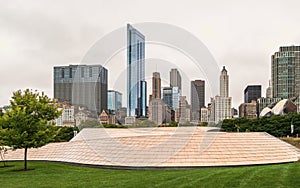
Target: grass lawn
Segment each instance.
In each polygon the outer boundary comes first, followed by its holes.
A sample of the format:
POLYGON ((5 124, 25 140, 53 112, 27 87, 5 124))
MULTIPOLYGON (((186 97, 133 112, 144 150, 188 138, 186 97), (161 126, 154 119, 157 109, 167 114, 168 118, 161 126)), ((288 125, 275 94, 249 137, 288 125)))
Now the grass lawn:
MULTIPOLYGON (((112 170, 92 168, 76 166, 51 162, 34 162, 30 161, 27 166, 35 170, 16 172, 23 167, 23 162, 7 162, 14 167, 0 168, 0 188, 13 187, 100 187, 174 187, 262 187, 300 187, 300 163, 293 163, 287 164, 229 168, 208 168, 188 170, 112 170)), ((4 165, 0 162, 0 166, 4 165)))

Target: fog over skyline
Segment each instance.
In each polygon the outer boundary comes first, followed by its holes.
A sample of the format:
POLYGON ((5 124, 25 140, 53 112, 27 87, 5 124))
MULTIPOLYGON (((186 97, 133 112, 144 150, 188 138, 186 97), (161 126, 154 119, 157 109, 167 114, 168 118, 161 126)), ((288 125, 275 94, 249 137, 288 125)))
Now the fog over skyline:
MULTIPOLYGON (((154 0, 146 2, 129 0, 130 1, 74 1, 70 0, 36 1, 32 0, 22 1, 12 1, 0 0, 0 61, 1 65, 0 72, 0 106, 8 104, 13 91, 20 89, 30 88, 45 92, 49 97, 53 97, 53 66, 66 66, 70 64, 79 64, 84 56, 97 41, 109 33, 121 27, 125 27, 127 23, 159 22, 174 25, 186 30, 203 42, 215 59, 221 71, 222 66, 226 66, 229 76, 229 92, 232 99, 233 107, 237 108, 243 101, 243 92, 247 85, 262 85, 262 96, 264 96, 271 74, 271 56, 280 46, 293 45, 299 45, 300 35, 300 30, 298 9, 300 2, 295 0, 245 1, 232 0, 226 1, 176 1, 172 0, 162 1, 154 0)), ((114 89, 113 82, 126 76, 126 72, 122 71, 115 73, 113 69, 119 65, 126 66, 126 50, 114 57, 108 67, 109 73, 109 84, 108 89, 114 89), (118 74, 117 79, 113 74, 118 74)), ((157 70, 162 74, 162 87, 167 85, 169 73, 168 66, 158 64, 146 67, 149 81, 152 73, 157 70)), ((172 50, 150 45, 146 49, 146 58, 150 58, 154 53, 163 58, 167 54, 172 54, 172 50)), ((205 79, 201 73, 185 70, 184 74, 190 76, 194 79, 205 79)), ((189 97, 189 80, 185 79, 184 94, 189 97)), ((184 58, 178 56, 177 60, 184 64, 184 58)), ((119 87, 123 95, 123 100, 126 95, 122 89, 122 83, 119 87)), ((206 96, 206 105, 209 99, 218 93, 215 93, 211 96, 206 96)))

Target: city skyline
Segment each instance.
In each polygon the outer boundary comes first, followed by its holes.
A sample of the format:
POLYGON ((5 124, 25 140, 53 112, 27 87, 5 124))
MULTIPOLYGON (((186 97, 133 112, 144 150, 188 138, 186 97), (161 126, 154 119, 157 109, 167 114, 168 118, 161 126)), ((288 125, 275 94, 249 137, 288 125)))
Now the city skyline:
MULTIPOLYGON (((2 29, 0 41, 0 60, 3 67, 0 71, 2 77, 0 91, 0 106, 8 104, 13 91, 20 89, 30 88, 45 92, 48 96, 53 97, 52 68, 56 65, 66 66, 70 64, 78 64, 91 45, 105 34, 128 23, 136 23, 150 21, 167 23, 180 26, 193 34, 203 41, 217 61, 219 67, 226 66, 230 72, 230 87, 229 92, 235 108, 243 101, 243 89, 248 85, 262 85, 262 96, 264 96, 271 74, 271 55, 277 51, 280 46, 296 45, 299 40, 297 21, 300 17, 296 13, 297 1, 286 3, 282 1, 263 2, 259 1, 246 2, 232 1, 225 3, 219 2, 223 6, 215 7, 215 2, 197 2, 185 3, 172 6, 166 13, 165 9, 171 2, 164 2, 159 5, 155 3, 143 3, 141 10, 121 4, 96 2, 88 3, 82 1, 77 4, 66 1, 59 3, 49 3, 37 4, 30 1, 25 2, 10 2, 0 3, 1 20, 0 25, 2 29), (156 16, 151 16, 150 11, 155 7, 157 12, 156 16), (176 13, 184 8, 189 11, 184 11, 181 16, 176 13), (119 12, 116 16, 113 11, 116 7, 119 12), (68 4, 68 9, 58 8, 68 4), (197 19, 197 23, 192 19, 188 19, 192 16, 197 19), (136 14, 129 14, 133 10, 137 10, 136 14), (256 14, 252 14, 250 10, 255 10, 256 14), (277 11, 282 14, 271 14, 277 11), (18 76, 11 76, 16 72, 18 76), (112 18, 107 22, 108 16, 112 18), (282 24, 279 28, 277 23, 282 24)), ((193 75, 194 79, 206 79, 201 76, 193 75)), ((126 62, 124 56, 118 61, 126 62)), ((189 93, 183 93, 189 98, 189 93)), ((189 92, 189 89, 182 89, 189 92)), ((154 69, 148 71, 152 73, 154 69)), ((109 71, 113 70, 109 67, 109 71)))

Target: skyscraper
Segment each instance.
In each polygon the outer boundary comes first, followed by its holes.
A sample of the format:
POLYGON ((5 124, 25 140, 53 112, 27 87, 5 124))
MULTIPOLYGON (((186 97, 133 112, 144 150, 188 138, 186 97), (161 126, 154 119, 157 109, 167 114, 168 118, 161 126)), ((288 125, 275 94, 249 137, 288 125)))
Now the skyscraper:
MULTIPOLYGON (((300 46, 283 46, 285 47, 280 47, 279 51, 274 53, 271 57, 272 61, 272 75, 271 73, 272 81, 272 92, 273 98, 281 98, 288 99, 294 97, 299 96, 300 90, 300 46)), ((299 98, 296 103, 299 109, 299 98)))
POLYGON ((220 96, 216 96, 213 100, 212 98, 212 107, 213 115, 210 116, 212 117, 214 122, 217 123, 225 119, 229 119, 232 118, 231 109, 231 97, 229 97, 229 76, 227 75, 227 71, 224 66, 221 72, 220 79, 220 96))
POLYGON ((201 80, 194 80, 196 81, 191 81, 191 121, 196 121, 197 123, 200 119, 201 108, 205 106, 205 81, 201 80))
POLYGON ((171 118, 171 106, 167 104, 165 104, 163 100, 161 98, 161 82, 160 73, 156 72, 153 73, 152 82, 152 96, 149 105, 149 120, 152 121, 157 124, 167 123, 170 122, 171 118))
POLYGON ((269 81, 269 85, 266 90, 266 98, 272 98, 273 97, 272 94, 272 90, 271 81, 269 81))
POLYGON ((257 105, 256 100, 253 100, 249 103, 242 103, 239 107, 239 117, 243 117, 249 119, 253 119, 257 118, 257 105))
POLYGON ((170 106, 164 103, 163 100, 162 100, 158 98, 153 98, 149 104, 149 120, 154 122, 155 124, 159 125, 165 123, 169 123, 171 120, 171 110, 170 106))
POLYGON ((244 103, 251 103, 252 100, 256 101, 257 99, 261 97, 261 85, 249 85, 249 87, 248 85, 244 91, 244 103))
POLYGON ((154 99, 158 98, 159 100, 161 97, 161 81, 160 74, 159 72, 155 72, 153 73, 152 82, 152 98, 154 99))
POLYGON ((179 99, 180 95, 178 87, 163 87, 162 90, 162 99, 166 104, 170 106, 172 110, 176 110, 174 109, 179 108, 179 99))
POLYGON ((162 100, 163 100, 165 104, 169 105, 171 109, 173 107, 172 96, 172 87, 163 87, 162 90, 162 100))
POLYGON ((181 92, 182 87, 181 86, 181 76, 178 70, 176 69, 171 69, 170 74, 170 87, 178 87, 181 92))
POLYGON ((70 65, 68 66, 60 66, 54 67, 54 98, 58 99, 58 101, 62 102, 66 101, 72 105, 76 105, 84 107, 91 111, 99 113, 103 110, 107 110, 107 94, 108 78, 107 69, 99 65, 70 65))
POLYGON ((145 79, 145 38, 143 34, 142 34, 136 29, 129 24, 127 24, 127 116, 132 117, 132 116, 141 117, 146 117, 146 103, 147 87, 145 79))
POLYGON ((179 99, 179 107, 176 111, 175 117, 176 121, 180 123, 181 124, 189 123, 190 121, 190 106, 187 101, 186 98, 186 96, 180 96, 179 99))
POLYGON ((228 97, 229 95, 229 76, 227 74, 227 69, 226 71, 225 66, 223 66, 223 68, 221 72, 220 79, 220 96, 223 97, 228 97))
POLYGON ((108 110, 110 110, 114 112, 115 113, 122 108, 122 93, 121 93, 117 91, 112 90, 108 90, 108 110))

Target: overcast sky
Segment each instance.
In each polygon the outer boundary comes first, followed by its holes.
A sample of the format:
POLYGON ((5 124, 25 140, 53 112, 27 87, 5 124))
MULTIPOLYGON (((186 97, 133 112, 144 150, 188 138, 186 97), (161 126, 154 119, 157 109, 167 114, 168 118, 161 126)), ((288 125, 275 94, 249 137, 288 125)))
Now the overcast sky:
MULTIPOLYGON (((183 28, 195 36, 204 43, 216 60, 220 68, 224 65, 226 66, 230 77, 230 94, 233 98, 233 106, 236 107, 243 102, 243 91, 248 84, 261 84, 264 88, 262 93, 264 97, 270 74, 271 61, 269 57, 283 45, 299 45, 300 37, 300 16, 299 11, 300 1, 294 0, 276 0, 264 1, 260 0, 242 1, 237 0, 217 1, 213 0, 177 1, 172 0, 164 1, 160 0, 142 1, 118 1, 112 0, 102 1, 50 0, 52 1, 32 0, 0 0, 0 82, 0 106, 8 104, 13 91, 20 89, 31 88, 46 92, 48 96, 53 97, 53 66, 80 63, 85 54, 94 43, 110 32, 124 26, 128 23, 155 22, 168 23, 183 28)), ((123 54, 119 59, 122 64, 126 65, 126 58, 123 54)), ((156 70, 148 70, 148 75, 156 70)), ((113 76, 112 69, 108 73, 113 76)))

